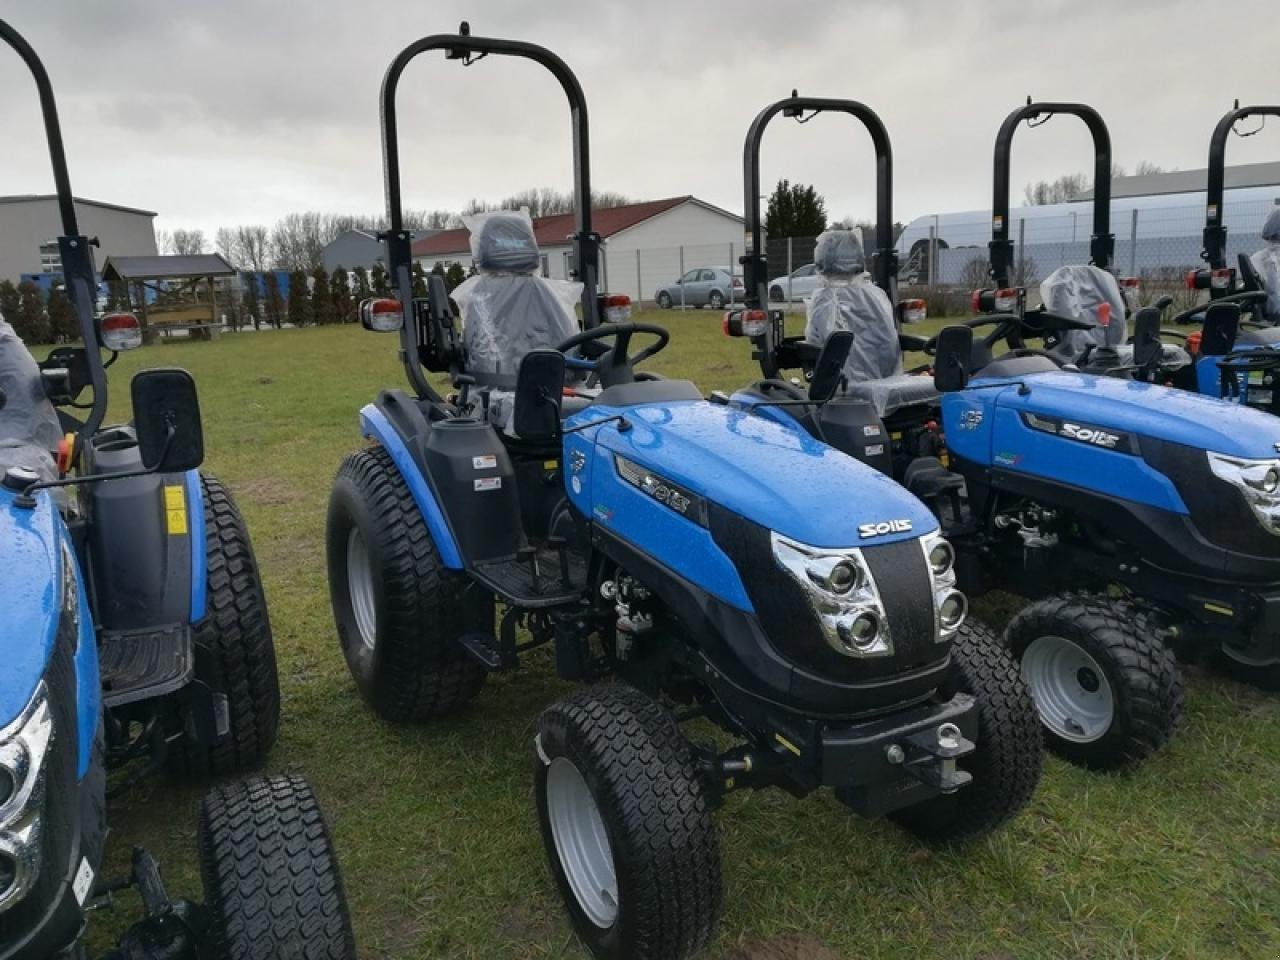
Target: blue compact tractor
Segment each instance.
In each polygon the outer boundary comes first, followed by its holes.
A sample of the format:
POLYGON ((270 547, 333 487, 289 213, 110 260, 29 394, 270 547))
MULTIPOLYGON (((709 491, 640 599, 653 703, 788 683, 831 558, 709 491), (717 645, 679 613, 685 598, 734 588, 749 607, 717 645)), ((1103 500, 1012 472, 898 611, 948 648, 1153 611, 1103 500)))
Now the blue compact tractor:
POLYGON ((64 234, 59 240, 63 275, 78 316, 84 346, 58 348, 40 365, 0 317, 0 574, 5 608, 0 623, 0 959, 87 956, 77 944, 90 910, 110 905, 114 893, 135 886, 145 906, 145 917, 127 931, 110 960, 354 956, 341 885, 319 808, 308 786, 296 777, 274 777, 220 786, 204 799, 197 836, 207 902, 199 905, 168 898, 152 856, 136 848, 126 877, 103 876, 108 769, 122 768, 111 786, 119 790, 153 768, 193 776, 233 771, 257 761, 274 741, 279 705, 274 654, 262 591, 245 527, 223 486, 198 472, 204 450, 194 383, 183 370, 149 370, 132 380, 134 424, 103 427, 108 387, 102 354, 141 344, 137 320, 128 315, 93 317, 95 282, 88 238, 79 234, 51 85, 39 57, 16 31, 0 20, 0 37, 22 57, 35 77, 49 143, 64 234))
MULTIPOLYGON (((628 299, 597 295, 599 238, 591 227, 587 106, 578 80, 562 60, 537 45, 461 34, 427 37, 406 48, 391 64, 381 92, 388 217, 386 257, 396 296, 361 305, 366 327, 397 333, 411 392, 386 390, 360 412, 360 430, 372 444, 347 458, 336 475, 326 527, 330 592, 340 643, 360 692, 377 713, 392 721, 424 721, 459 710, 478 697, 488 673, 512 670, 537 646, 550 647, 558 675, 586 685, 541 714, 533 741, 537 812, 552 873, 582 941, 599 957, 680 958, 709 939, 722 901, 719 847, 710 811, 732 789, 780 787, 799 796, 827 786, 857 814, 892 818, 921 837, 942 843, 985 835, 1025 807, 1039 779, 1042 745, 1034 706, 1013 660, 991 631, 966 617, 966 598, 955 588, 954 553, 932 512, 892 480, 790 421, 768 421, 639 367, 670 342, 663 327, 629 321, 628 299), (467 64, 496 54, 528 59, 549 69, 569 99, 575 154, 574 282, 545 280, 529 220, 523 213, 493 213, 470 222, 476 275, 450 293, 432 276, 425 299, 413 297, 410 234, 403 228, 395 97, 402 70, 427 50, 467 64), (701 716, 724 729, 720 745, 695 746, 680 725, 701 716)), ((816 357, 810 402, 820 408, 835 390, 852 341, 835 336, 816 357)))
MULTIPOLYGON (((999 180, 1009 169, 998 161, 993 272, 1001 288, 979 294, 982 315, 929 341, 899 333, 893 304, 896 264, 891 234, 891 145, 880 119, 862 103, 791 97, 762 110, 748 133, 744 159, 749 241, 745 263, 746 306, 725 316, 727 334, 750 337, 765 378, 732 396, 730 405, 769 420, 799 422, 809 434, 870 464, 926 502, 957 551, 959 584, 973 594, 1000 587, 1034 600, 1014 618, 1005 636, 1036 699, 1049 746, 1073 761, 1104 770, 1140 762, 1168 740, 1180 717, 1183 695, 1175 653, 1210 657, 1247 681, 1273 688, 1280 686, 1280 421, 1235 404, 1124 377, 1086 372, 1091 357, 1063 355, 1073 334, 1094 332, 1096 324, 1043 309, 1030 310, 1003 281, 1011 260, 999 180), (801 118, 826 109, 853 114, 867 125, 877 150, 878 209, 877 246, 869 272, 854 234, 836 230, 820 238, 815 256, 824 284, 807 303, 805 335, 785 336, 783 313, 765 310, 768 272, 760 237, 758 156, 764 128, 777 114, 801 118), (810 377, 829 337, 849 331, 855 339, 838 396, 820 405, 802 379, 779 378, 789 368, 810 377), (932 369, 903 370, 903 350, 933 354, 932 369)), ((1110 366, 1153 371, 1169 361, 1155 313, 1138 314, 1132 343, 1105 341, 1110 366)), ((1081 105, 1029 104, 1004 123, 996 158, 1007 157, 1008 139, 1020 121, 1058 112, 1081 116, 1099 138, 1106 134, 1096 114, 1081 105)), ((1103 218, 1091 245, 1097 262, 1108 264, 1112 240, 1103 218)))

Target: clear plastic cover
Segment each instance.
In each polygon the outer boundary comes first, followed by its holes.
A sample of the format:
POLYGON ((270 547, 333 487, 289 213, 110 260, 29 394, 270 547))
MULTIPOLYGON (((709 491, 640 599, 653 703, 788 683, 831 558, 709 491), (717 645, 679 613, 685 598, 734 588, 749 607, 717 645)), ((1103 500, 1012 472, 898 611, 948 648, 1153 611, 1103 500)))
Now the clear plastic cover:
POLYGON ((833 331, 846 330, 853 332, 854 338, 845 370, 847 381, 846 394, 870 401, 882 417, 903 406, 928 401, 938 395, 929 378, 904 374, 893 305, 888 296, 863 273, 850 280, 824 274, 824 282, 806 302, 807 318, 805 337, 808 342, 822 346, 833 331))
POLYGON ((575 308, 584 288, 581 283, 548 279, 534 274, 541 260, 527 213, 498 212, 463 218, 471 232, 471 248, 478 273, 455 288, 451 296, 461 312, 468 372, 516 377, 521 359, 532 349, 552 348, 579 331, 575 308))
POLYGON ((1040 290, 1044 308, 1051 313, 1090 323, 1092 329, 1066 331, 1059 346, 1054 350, 1069 361, 1079 358, 1090 345, 1095 348, 1090 360, 1097 358, 1099 351, 1113 351, 1127 342, 1126 303, 1117 280, 1111 273, 1093 265, 1066 265, 1055 270, 1041 284, 1040 290), (1104 304, 1109 305, 1109 313, 1101 309, 1104 304))
POLYGON ((819 235, 815 245, 814 259, 816 272, 825 277, 833 279, 848 279, 865 271, 866 262, 862 245, 856 233, 849 230, 828 230, 819 235))
POLYGON ((0 315, 0 389, 4 390, 5 402, 0 408, 0 472, 11 466, 26 466, 35 470, 43 479, 50 480, 58 478, 54 456, 63 434, 57 413, 47 398, 36 361, 11 326, 0 315))
POLYGON ((1260 278, 1267 295, 1264 305, 1264 316, 1271 322, 1280 324, 1280 209, 1276 209, 1267 218, 1261 232, 1266 245, 1252 255, 1250 259, 1260 278))

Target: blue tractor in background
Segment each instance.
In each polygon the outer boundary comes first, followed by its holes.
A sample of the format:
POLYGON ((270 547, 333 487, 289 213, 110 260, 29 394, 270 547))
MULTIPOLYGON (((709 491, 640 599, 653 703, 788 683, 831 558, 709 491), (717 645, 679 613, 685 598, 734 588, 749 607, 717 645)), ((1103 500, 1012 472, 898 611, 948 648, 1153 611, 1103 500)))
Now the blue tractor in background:
MULTIPOLYGON (((1062 112, 1084 119, 1098 142, 1099 193, 1111 166, 1105 128, 1092 109, 1075 104, 1029 104, 1006 119, 997 144, 995 238, 990 259, 1000 289, 979 292, 980 316, 929 340, 900 333, 893 304, 896 268, 891 211, 892 157, 888 135, 875 113, 860 102, 791 97, 763 109, 749 129, 743 157, 748 236, 745 308, 725 315, 726 334, 749 337, 765 378, 734 394, 730 405, 769 420, 800 422, 809 433, 895 478, 930 507, 956 550, 959 584, 972 595, 1000 588, 1032 600, 1010 623, 1005 637, 1037 702, 1049 747, 1074 762, 1105 770, 1140 762, 1169 740, 1179 720, 1184 699, 1175 653, 1210 657, 1250 683, 1280 688, 1280 420, 1238 405, 1113 374, 1117 367, 1154 372, 1169 360, 1155 311, 1138 314, 1132 343, 1104 343, 1111 353, 1104 372, 1084 372, 1097 357, 1063 354, 1072 334, 1094 332, 1096 324, 1043 309, 1030 310, 1006 281, 1012 257, 1006 214, 1009 140, 1020 122, 1062 112), (860 118, 871 134, 877 155, 877 247, 868 272, 859 241, 847 230, 820 237, 815 260, 826 281, 807 304, 806 334, 786 336, 783 312, 766 310, 767 267, 761 245, 759 150, 765 127, 778 114, 804 120, 815 111, 838 111, 860 118), (785 369, 811 375, 826 339, 844 331, 855 335, 841 394, 819 405, 803 381, 780 378, 785 369), (933 363, 911 372, 903 369, 903 351, 925 351, 933 363)), ((1097 265, 1109 263, 1113 240, 1101 215, 1091 245, 1097 265)))
MULTIPOLYGON (((670 342, 663 327, 629 321, 629 300, 597 294, 599 237, 591 228, 587 105, 578 81, 564 61, 539 45, 471 36, 465 24, 460 34, 425 37, 398 54, 384 78, 381 106, 388 213, 386 258, 396 297, 362 304, 365 327, 397 333, 411 392, 384 390, 360 412, 360 429, 373 444, 344 460, 332 489, 326 531, 331 602, 341 646, 360 692, 378 714, 392 721, 424 721, 459 710, 478 697, 487 674, 514 669, 533 647, 549 646, 559 676, 589 685, 545 709, 534 733, 535 797, 550 868, 579 936, 596 957, 669 959, 689 956, 710 939, 722 902, 721 854, 710 811, 733 789, 779 787, 799 796, 826 786, 859 815, 890 817, 922 838, 945 843, 985 835, 1015 816, 1031 799, 1041 770, 1042 744, 1033 704, 1015 664, 992 631, 966 617, 966 599, 955 587, 954 552, 926 507, 894 482, 790 422, 769 422, 702 394, 694 384, 636 369, 670 342), (539 277, 539 251, 526 214, 492 212, 469 223, 476 274, 451 293, 433 276, 425 299, 413 297, 410 234, 403 228, 395 96, 402 70, 426 50, 469 64, 494 54, 528 59, 549 69, 569 99, 574 145, 574 283, 539 277), (695 744, 680 726, 705 717, 724 731, 719 743, 695 744)), ((851 340, 844 334, 816 357, 811 401, 820 406, 836 388, 851 340)))
POLYGON ((30 67, 41 102, 63 227, 59 243, 65 281, 80 323, 83 345, 58 347, 40 365, 0 317, 0 575, 5 605, 0 627, 0 958, 86 957, 78 942, 90 910, 110 904, 113 893, 134 886, 142 896, 146 916, 126 932, 109 960, 354 956, 341 882, 320 811, 308 784, 295 777, 269 777, 219 786, 203 799, 197 835, 207 902, 199 905, 168 898, 154 858, 137 848, 127 877, 103 877, 109 770, 118 769, 111 790, 120 790, 159 767, 186 777, 228 773, 258 762, 274 740, 280 711, 275 659, 262 589, 244 524, 224 487, 198 470, 204 456, 201 423, 193 379, 182 370, 145 370, 132 379, 133 424, 106 426, 107 380, 102 354, 141 345, 141 330, 132 315, 94 319, 91 241, 79 233, 51 84, 38 55, 12 27, 0 20, 0 36, 30 67))

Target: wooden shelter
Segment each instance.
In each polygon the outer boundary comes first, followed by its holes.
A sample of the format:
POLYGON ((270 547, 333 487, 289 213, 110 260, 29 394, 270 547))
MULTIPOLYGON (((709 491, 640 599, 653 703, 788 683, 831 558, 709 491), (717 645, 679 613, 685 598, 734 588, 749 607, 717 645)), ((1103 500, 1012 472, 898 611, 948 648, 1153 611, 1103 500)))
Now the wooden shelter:
POLYGON ((109 284, 119 284, 126 290, 130 309, 139 316, 145 342, 153 342, 157 336, 179 330, 201 339, 212 339, 222 327, 217 307, 216 282, 219 278, 232 278, 238 272, 225 258, 216 254, 108 257, 103 269, 103 278, 109 284), (155 294, 148 303, 148 291, 155 294))

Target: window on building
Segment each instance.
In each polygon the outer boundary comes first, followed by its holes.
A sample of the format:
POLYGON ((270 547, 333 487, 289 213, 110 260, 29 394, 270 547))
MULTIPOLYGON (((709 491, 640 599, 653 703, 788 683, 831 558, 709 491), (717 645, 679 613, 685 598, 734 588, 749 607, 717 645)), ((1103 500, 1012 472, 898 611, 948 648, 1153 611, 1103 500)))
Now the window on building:
POLYGON ((55 239, 40 244, 41 272, 47 274, 60 274, 62 270, 59 245, 55 239))

